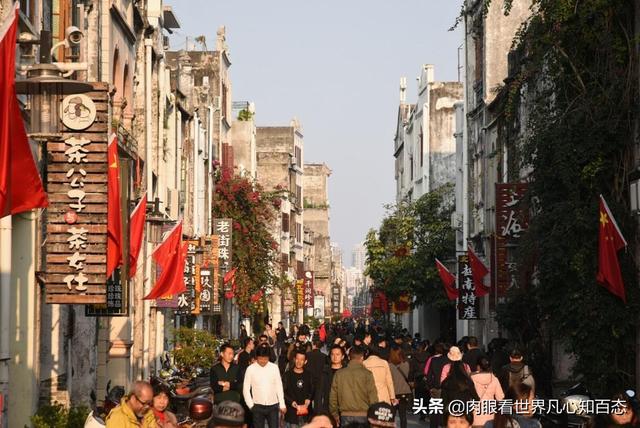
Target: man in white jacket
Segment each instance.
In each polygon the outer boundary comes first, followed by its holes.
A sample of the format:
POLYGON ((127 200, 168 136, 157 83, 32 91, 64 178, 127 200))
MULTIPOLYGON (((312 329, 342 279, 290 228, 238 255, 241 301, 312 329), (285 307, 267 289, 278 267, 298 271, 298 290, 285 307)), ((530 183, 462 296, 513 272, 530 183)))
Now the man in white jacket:
POLYGON ((243 394, 246 405, 251 410, 253 417, 254 428, 264 428, 266 421, 268 424, 269 428, 279 428, 279 412, 283 414, 287 412, 284 398, 283 385, 278 366, 269 361, 271 350, 268 344, 260 344, 256 350, 256 362, 250 365, 246 371, 243 386, 243 394))

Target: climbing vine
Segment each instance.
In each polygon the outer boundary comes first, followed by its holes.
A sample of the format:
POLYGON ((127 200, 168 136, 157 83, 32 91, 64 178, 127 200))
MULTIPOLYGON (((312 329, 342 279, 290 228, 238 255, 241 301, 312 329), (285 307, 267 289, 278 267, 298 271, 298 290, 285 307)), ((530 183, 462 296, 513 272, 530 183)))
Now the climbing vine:
POLYGON ((636 131, 638 98, 637 39, 634 29, 634 2, 630 0, 534 0, 529 18, 518 33, 514 45, 522 54, 518 73, 502 89, 503 126, 512 148, 519 154, 521 171, 530 171, 530 197, 537 208, 520 252, 521 263, 535 263, 536 274, 524 296, 520 289, 513 293, 511 302, 499 311, 503 320, 510 320, 511 331, 528 328, 524 319, 520 324, 507 307, 518 308, 524 298, 540 319, 548 339, 562 341, 575 357, 574 376, 585 380, 593 391, 605 394, 634 384, 634 343, 640 305, 634 258, 636 223, 628 207, 628 184, 633 162, 633 148, 637 138, 636 131), (630 245, 628 251, 619 253, 627 294, 627 305, 595 282, 598 260, 598 196, 604 196, 630 245))
POLYGON ((278 221, 277 215, 283 198, 288 196, 283 190, 265 191, 262 186, 246 177, 231 174, 227 169, 217 172, 213 216, 233 219, 233 240, 232 267, 237 268, 235 279, 235 295, 236 301, 243 314, 248 315, 264 311, 265 297, 271 291, 286 284, 281 275, 279 253, 279 244, 274 239, 270 230, 275 221, 278 221))

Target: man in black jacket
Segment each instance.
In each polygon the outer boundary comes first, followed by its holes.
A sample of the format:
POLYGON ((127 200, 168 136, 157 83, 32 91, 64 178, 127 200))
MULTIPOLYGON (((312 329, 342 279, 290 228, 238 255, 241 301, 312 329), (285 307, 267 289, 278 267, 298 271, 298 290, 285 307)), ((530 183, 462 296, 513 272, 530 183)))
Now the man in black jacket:
POLYGON ((470 367, 472 372, 476 371, 477 369, 478 362, 481 357, 486 356, 483 350, 479 348, 478 339, 474 336, 469 336, 467 344, 468 351, 464 353, 462 361, 470 367))
POLYGON ((310 373, 305 369, 306 359, 306 353, 300 350, 294 351, 293 368, 285 372, 283 383, 285 403, 287 408, 284 420, 289 428, 298 428, 305 424, 308 419, 310 412, 310 406, 314 391, 313 381, 310 373))
POLYGON ((311 375, 315 385, 318 385, 322 374, 323 370, 327 363, 327 357, 320 349, 322 346, 322 342, 318 339, 314 339, 312 342, 312 350, 308 352, 306 356, 307 360, 306 369, 311 375))
POLYGON ((329 411, 329 400, 333 378, 336 372, 344 367, 346 355, 343 348, 338 345, 333 345, 330 350, 330 365, 324 366, 319 383, 313 385, 318 385, 314 400, 314 413, 321 411, 329 411))
POLYGON ((220 349, 220 361, 211 368, 210 375, 210 383, 214 393, 214 405, 224 401, 228 400, 240 403, 241 398, 241 392, 242 384, 240 381, 241 375, 238 365, 233 363, 234 355, 233 347, 225 342, 220 349))

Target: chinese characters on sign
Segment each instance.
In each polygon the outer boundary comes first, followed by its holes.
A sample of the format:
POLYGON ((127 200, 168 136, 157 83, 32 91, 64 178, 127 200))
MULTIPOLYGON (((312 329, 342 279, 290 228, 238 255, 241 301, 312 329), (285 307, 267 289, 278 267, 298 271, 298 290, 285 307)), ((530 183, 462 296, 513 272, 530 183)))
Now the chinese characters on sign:
POLYGON ((339 285, 333 285, 332 288, 332 311, 333 315, 336 315, 340 313, 340 301, 341 295, 340 297, 341 292, 340 287, 339 285))
POLYGON ((107 302, 106 260, 107 224, 107 128, 106 121, 107 85, 96 83, 90 98, 106 107, 98 113, 98 120, 90 123, 87 131, 79 133, 63 133, 63 141, 47 141, 46 148, 48 153, 46 190, 49 196, 50 205, 47 210, 45 247, 46 261, 44 278, 47 303, 72 304, 108 304, 115 309, 118 300, 114 297, 119 293, 122 301, 122 289, 111 283, 111 300, 107 302))
POLYGON ((184 280, 186 291, 178 295, 178 306, 176 310, 176 315, 189 315, 195 310, 196 290, 196 281, 197 277, 196 270, 196 253, 198 241, 187 241, 187 254, 184 269, 184 280))
POLYGON ((527 183, 498 183, 496 187, 496 229, 495 242, 496 274, 495 278, 497 294, 501 297, 505 295, 508 289, 517 285, 519 277, 514 259, 514 254, 510 254, 509 247, 515 247, 528 226, 528 210, 523 200, 528 188, 527 183))
POLYGON ((467 319, 477 319, 479 312, 479 302, 476 296, 471 267, 467 255, 458 256, 458 274, 457 279, 458 283, 459 297, 457 306, 458 308, 458 318, 462 320, 467 319))
POLYGON ((296 304, 297 309, 300 309, 304 308, 304 279, 299 279, 297 281, 296 279, 296 284, 297 306, 296 304))
MULTIPOLYGON (((222 278, 231 269, 232 257, 232 219, 226 218, 213 218, 214 228, 214 233, 217 237, 218 241, 218 259, 220 275, 222 278)), ((223 285, 223 292, 228 293, 232 292, 232 282, 223 285)), ((215 313, 220 313, 219 303, 214 302, 213 311, 215 313)), ((215 294, 215 299, 218 300, 217 293, 215 294)))
POLYGON ((126 285, 121 283, 120 270, 117 268, 112 277, 108 279, 106 283, 107 291, 107 300, 106 304, 99 305, 95 304, 90 304, 85 306, 85 316, 128 316, 129 312, 128 304, 127 289, 126 285))
POLYGON ((303 303, 305 309, 314 309, 314 279, 312 271, 304 271, 304 278, 303 303))

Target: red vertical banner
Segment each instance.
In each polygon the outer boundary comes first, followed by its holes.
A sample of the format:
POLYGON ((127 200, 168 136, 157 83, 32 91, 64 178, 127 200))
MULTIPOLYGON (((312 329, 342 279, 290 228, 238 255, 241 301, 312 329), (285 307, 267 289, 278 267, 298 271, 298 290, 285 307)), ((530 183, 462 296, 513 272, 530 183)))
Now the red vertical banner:
POLYGON ((519 279, 523 276, 518 274, 518 269, 513 251, 528 227, 529 216, 525 196, 528 190, 528 183, 496 183, 496 223, 495 246, 495 273, 492 277, 495 282, 495 287, 498 297, 504 297, 508 289, 517 286, 519 279))

